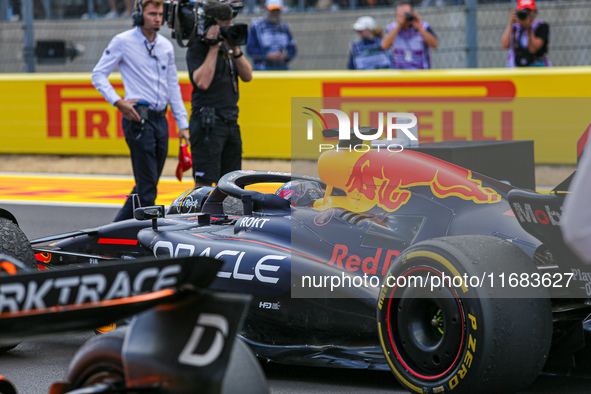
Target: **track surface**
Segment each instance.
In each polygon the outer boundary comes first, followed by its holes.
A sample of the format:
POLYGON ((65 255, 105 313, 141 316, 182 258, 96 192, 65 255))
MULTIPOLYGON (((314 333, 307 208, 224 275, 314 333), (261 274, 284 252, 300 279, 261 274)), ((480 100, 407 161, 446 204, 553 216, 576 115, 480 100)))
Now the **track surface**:
MULTIPOLYGON (((132 190, 135 183, 132 176, 101 176, 66 174, 16 173, 0 172, 0 203, 45 204, 55 204, 78 205, 101 207, 118 207, 122 205, 127 196, 132 190)), ((173 177, 161 177, 158 187, 158 196, 155 204, 169 205, 177 196, 194 187, 193 183, 185 176, 182 183, 173 177)), ((277 186, 273 184, 257 186, 257 190, 274 192, 277 186)))
MULTIPOLYGON (((56 174, 0 173, 0 201, 9 203, 16 202, 30 201, 34 203, 51 203, 86 204, 96 206, 113 206, 122 205, 127 196, 131 191, 134 185, 133 176, 101 176, 56 174)), ((176 178, 162 177, 159 183, 157 204, 168 204, 181 193, 192 188, 193 184, 186 176, 184 182, 179 182, 176 178)))

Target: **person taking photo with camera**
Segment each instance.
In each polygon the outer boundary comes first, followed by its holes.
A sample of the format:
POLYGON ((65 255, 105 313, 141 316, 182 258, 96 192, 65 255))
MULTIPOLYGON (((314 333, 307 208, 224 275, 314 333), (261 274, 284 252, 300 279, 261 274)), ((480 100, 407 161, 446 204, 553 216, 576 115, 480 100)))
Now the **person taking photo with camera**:
POLYGON ((249 82, 252 78, 252 68, 240 47, 220 34, 220 29, 231 26, 235 12, 229 4, 210 0, 204 8, 208 20, 204 36, 194 42, 187 51, 186 56, 190 79, 193 86, 190 125, 190 139, 195 185, 204 186, 217 183, 220 177, 229 172, 241 169, 242 161, 242 142, 238 121, 239 78, 244 82, 249 82))
MULTIPOLYGON (((130 152, 134 177, 136 183, 131 193, 138 195, 141 206, 151 206, 155 204, 157 193, 157 185, 167 157, 169 133, 166 111, 169 104, 179 129, 179 142, 189 139, 187 114, 180 90, 173 46, 170 41, 158 33, 163 21, 163 0, 137 0, 132 18, 134 28, 117 35, 112 39, 102 56, 92 71, 92 83, 107 101, 116 107, 122 114, 122 127, 130 152), (117 66, 119 68, 125 91, 124 99, 120 97, 108 79, 117 66)), ((115 221, 133 218, 133 197, 129 197, 117 215, 115 221)))
POLYGON ((438 46, 438 40, 433 30, 427 21, 422 21, 419 15, 413 11, 412 4, 408 1, 401 1, 396 8, 396 20, 387 26, 387 35, 382 39, 382 49, 387 50, 392 47, 391 52, 393 59, 393 69, 428 69, 432 68, 430 49, 436 49, 438 46))
POLYGON ((507 68, 518 67, 539 67, 552 66, 547 57, 550 35, 548 23, 541 20, 536 19, 537 13, 535 4, 535 0, 517 0, 517 10, 511 10, 509 18, 509 22, 502 36, 501 42, 502 48, 509 49, 506 65, 507 68))

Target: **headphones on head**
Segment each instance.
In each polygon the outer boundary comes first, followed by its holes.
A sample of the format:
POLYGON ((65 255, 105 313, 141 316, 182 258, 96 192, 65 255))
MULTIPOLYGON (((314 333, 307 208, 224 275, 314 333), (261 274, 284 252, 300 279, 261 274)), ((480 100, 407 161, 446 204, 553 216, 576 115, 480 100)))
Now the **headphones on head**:
POLYGON ((133 26, 140 26, 140 27, 144 25, 143 10, 142 4, 142 0, 137 0, 136 3, 135 11, 133 12, 131 17, 132 17, 133 26))

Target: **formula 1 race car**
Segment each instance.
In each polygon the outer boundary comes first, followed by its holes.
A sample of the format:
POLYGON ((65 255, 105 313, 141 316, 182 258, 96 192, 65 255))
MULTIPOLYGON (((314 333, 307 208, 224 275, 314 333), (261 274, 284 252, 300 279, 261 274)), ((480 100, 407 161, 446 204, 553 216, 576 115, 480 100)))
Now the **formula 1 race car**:
MULTIPOLYGON (((69 367, 65 381, 53 384, 50 393, 114 393, 135 392, 180 394, 194 392, 195 386, 203 393, 240 393, 262 394, 268 392, 264 374, 254 355, 244 343, 235 339, 250 300, 249 295, 220 293, 208 289, 223 262, 208 257, 192 256, 164 259, 147 258, 110 262, 92 266, 68 267, 51 271, 35 271, 13 256, 0 253, 0 351, 8 351, 25 339, 65 332, 103 328, 103 332, 117 320, 135 315, 130 325, 92 338, 78 350, 69 367)), ((33 257, 29 242, 22 243, 16 254, 13 246, 25 236, 7 212, 0 209, 0 226, 3 243, 0 248, 13 255, 19 254, 23 257, 33 257)), ((0 394, 17 394, 11 382, 0 376, 0 394)))
POLYGON ((208 256, 225 261, 210 289, 251 294, 253 299, 239 335, 260 358, 280 363, 365 369, 390 369, 403 386, 414 392, 498 393, 518 391, 532 382, 542 371, 571 372, 582 363, 588 325, 591 272, 564 244, 558 227, 565 183, 547 195, 524 190, 418 152, 379 150, 358 152, 339 142, 339 148, 324 152, 318 160, 318 177, 268 171, 238 171, 226 174, 215 188, 201 187, 184 192, 166 209, 162 206, 136 208, 135 219, 31 241, 40 269, 60 269, 66 265, 102 265, 113 259, 136 259, 147 255, 161 258, 208 256))

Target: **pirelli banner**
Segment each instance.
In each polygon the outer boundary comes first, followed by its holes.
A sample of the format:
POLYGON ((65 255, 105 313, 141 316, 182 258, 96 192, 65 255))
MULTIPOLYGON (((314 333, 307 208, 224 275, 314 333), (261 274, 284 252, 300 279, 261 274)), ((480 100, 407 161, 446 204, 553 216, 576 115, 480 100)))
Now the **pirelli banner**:
MULTIPOLYGON (((292 119, 292 99, 317 97, 313 109, 320 114, 322 109, 341 110, 353 120, 356 115, 360 126, 379 126, 381 115, 386 125, 386 113, 415 113, 420 143, 454 140, 534 140, 536 163, 572 164, 576 162, 576 141, 591 122, 589 91, 591 84, 591 67, 557 68, 516 70, 494 69, 411 71, 342 72, 328 71, 255 72, 252 83, 241 83, 240 122, 246 158, 292 158, 291 129, 298 126, 300 119, 292 119)), ((127 155, 128 151, 120 124, 121 114, 103 99, 90 82, 90 74, 0 74, 0 153, 74 154, 87 155, 127 155)), ((185 72, 180 72, 181 90, 189 114, 192 88, 185 72)), ((177 138, 176 125, 170 111, 168 115, 170 137, 177 138)), ((124 93, 120 78, 115 73, 110 79, 120 94, 124 93)), ((308 115, 301 115, 301 129, 305 132, 308 115)), ((177 155, 177 144, 170 143, 170 155, 177 155)))

